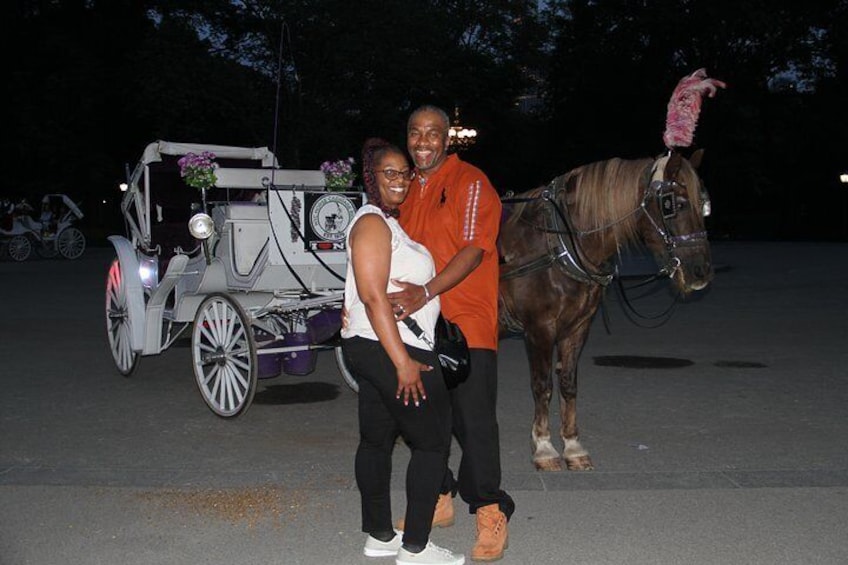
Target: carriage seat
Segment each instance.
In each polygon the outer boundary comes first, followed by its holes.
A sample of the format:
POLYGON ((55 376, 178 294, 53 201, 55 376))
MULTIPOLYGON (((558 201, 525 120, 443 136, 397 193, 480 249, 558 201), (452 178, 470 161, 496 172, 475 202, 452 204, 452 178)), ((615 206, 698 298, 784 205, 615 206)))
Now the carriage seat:
POLYGON ((218 254, 230 257, 234 271, 239 275, 245 276, 251 273, 268 241, 270 233, 270 225, 267 206, 263 203, 245 202, 230 202, 229 204, 216 206, 213 210, 213 219, 221 240, 218 245, 226 246, 218 254))

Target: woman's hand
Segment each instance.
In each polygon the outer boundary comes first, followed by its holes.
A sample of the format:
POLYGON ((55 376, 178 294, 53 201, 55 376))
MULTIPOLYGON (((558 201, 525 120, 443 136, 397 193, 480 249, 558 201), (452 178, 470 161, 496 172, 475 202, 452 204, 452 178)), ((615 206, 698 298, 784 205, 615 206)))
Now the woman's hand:
POLYGON ((421 376, 421 371, 432 371, 433 367, 425 364, 420 363, 411 357, 407 357, 406 361, 397 367, 397 375, 398 385, 396 393, 396 398, 403 401, 404 406, 408 406, 411 397, 415 406, 419 406, 422 401, 426 400, 426 393, 421 376))

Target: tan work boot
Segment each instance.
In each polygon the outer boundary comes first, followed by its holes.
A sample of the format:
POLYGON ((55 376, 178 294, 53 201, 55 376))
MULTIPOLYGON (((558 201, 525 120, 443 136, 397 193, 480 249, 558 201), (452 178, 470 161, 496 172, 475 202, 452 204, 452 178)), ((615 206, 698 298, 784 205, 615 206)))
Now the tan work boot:
POLYGON ((471 559, 475 561, 482 561, 487 562, 502 559, 505 550, 508 546, 508 527, 506 515, 499 509, 498 503, 478 508, 476 513, 478 534, 477 541, 471 552, 471 559))
MULTIPOLYGON (((440 494, 436 504, 432 525, 432 527, 445 527, 452 526, 455 521, 455 515, 452 496, 449 494, 440 494)), ((397 529, 403 531, 405 524, 405 518, 400 518, 396 525, 397 529)))

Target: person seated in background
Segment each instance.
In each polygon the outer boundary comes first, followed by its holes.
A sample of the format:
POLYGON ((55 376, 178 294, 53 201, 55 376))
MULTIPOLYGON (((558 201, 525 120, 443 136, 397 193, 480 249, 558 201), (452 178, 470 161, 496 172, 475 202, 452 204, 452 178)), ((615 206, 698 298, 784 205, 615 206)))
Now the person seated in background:
POLYGON ((47 236, 55 233, 56 225, 56 215, 50 205, 49 197, 45 197, 42 202, 41 212, 39 220, 41 227, 42 236, 47 236))

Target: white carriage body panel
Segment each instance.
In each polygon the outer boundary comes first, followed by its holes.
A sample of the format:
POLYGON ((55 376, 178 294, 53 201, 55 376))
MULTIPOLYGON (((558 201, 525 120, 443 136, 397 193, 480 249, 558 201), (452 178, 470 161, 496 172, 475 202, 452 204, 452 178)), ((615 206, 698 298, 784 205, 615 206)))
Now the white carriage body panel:
POLYGON ((218 168, 216 186, 224 188, 262 190, 260 202, 235 202, 215 206, 213 213, 218 238, 215 243, 214 254, 225 262, 228 288, 260 291, 341 289, 344 285, 346 258, 344 232, 353 215, 362 202, 362 193, 331 193, 324 190, 325 177, 322 171, 300 170, 218 168))

